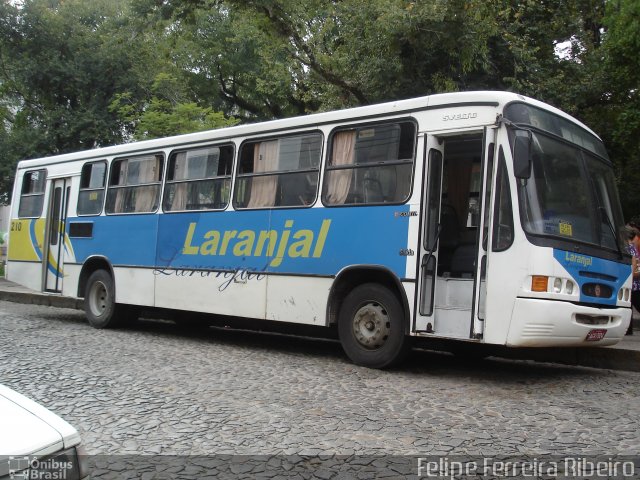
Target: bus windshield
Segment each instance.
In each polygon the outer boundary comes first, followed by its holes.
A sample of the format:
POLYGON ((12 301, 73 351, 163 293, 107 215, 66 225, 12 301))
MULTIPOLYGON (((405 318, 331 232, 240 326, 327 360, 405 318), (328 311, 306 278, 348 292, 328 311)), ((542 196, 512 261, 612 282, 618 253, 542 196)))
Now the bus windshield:
POLYGON ((566 240, 592 244, 613 250, 624 249, 619 232, 624 222, 617 196, 614 174, 612 168, 596 157, 569 144, 540 133, 533 132, 532 161, 531 177, 522 183, 520 199, 523 213, 523 226, 528 233, 562 238, 566 240))
POLYGON ((625 241, 621 231, 624 223, 613 170, 602 142, 591 133, 566 119, 544 110, 529 105, 514 103, 505 108, 505 116, 519 127, 531 131, 531 178, 519 179, 519 198, 521 205, 523 227, 527 233, 538 236, 552 237, 556 240, 583 243, 616 251, 626 252, 625 241))

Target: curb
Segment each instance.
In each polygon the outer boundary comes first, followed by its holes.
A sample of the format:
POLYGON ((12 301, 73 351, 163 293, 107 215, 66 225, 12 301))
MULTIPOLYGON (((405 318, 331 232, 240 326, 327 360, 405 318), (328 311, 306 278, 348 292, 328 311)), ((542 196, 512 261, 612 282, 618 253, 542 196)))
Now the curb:
POLYGON ((64 308, 82 310, 83 308, 83 300, 78 298, 60 296, 17 291, 0 291, 0 300, 18 303, 47 306, 58 308, 64 308))
POLYGON ((589 347, 571 348, 545 348, 503 349, 497 356, 517 360, 531 360, 537 362, 567 365, 636 372, 640 372, 640 351, 627 349, 619 347, 589 347))

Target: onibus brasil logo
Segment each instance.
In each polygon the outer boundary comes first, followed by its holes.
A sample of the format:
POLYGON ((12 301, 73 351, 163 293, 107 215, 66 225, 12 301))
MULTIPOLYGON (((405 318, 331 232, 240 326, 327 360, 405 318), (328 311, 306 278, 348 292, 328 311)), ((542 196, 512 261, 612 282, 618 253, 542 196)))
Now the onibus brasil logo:
POLYGON ((39 459, 34 456, 22 456, 18 457, 8 456, 9 472, 9 478, 17 480, 66 480, 68 472, 73 472, 74 468, 74 462, 67 460, 60 460, 55 458, 39 459))

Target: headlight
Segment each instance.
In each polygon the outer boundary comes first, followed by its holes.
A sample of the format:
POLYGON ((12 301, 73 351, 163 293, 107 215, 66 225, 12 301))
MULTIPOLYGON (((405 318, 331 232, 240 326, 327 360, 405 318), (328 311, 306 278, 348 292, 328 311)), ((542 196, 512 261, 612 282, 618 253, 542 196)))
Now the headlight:
POLYGON ((574 282, 571 280, 560 277, 551 277, 539 275, 533 275, 531 278, 531 291, 536 292, 546 292, 558 294, 572 295, 576 286, 574 282))
POLYGON ((573 292, 574 284, 571 280, 567 280, 566 285, 566 292, 568 295, 572 295, 573 292))

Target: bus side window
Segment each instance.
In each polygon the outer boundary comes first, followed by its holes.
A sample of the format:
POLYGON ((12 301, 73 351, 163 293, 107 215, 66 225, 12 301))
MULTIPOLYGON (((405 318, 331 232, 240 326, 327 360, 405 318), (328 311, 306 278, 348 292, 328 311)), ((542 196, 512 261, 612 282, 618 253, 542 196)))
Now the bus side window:
POLYGON ((105 209, 107 214, 132 213, 147 213, 154 212, 158 207, 160 192, 160 185, 162 177, 163 154, 149 154, 113 160, 109 178, 109 184, 105 209))
POLYGON ((101 214, 104 197, 104 190, 106 178, 107 165, 106 161, 85 163, 82 168, 79 194, 77 208, 77 215, 97 215, 101 214))
POLYGON ((416 128, 414 122, 403 122, 364 126, 336 131, 331 137, 330 152, 323 189, 323 201, 326 205, 333 206, 341 205, 403 203, 410 194, 415 151, 416 128))
POLYGON ((319 168, 322 145, 322 135, 318 133, 290 136, 262 141, 253 141, 243 144, 240 151, 234 198, 234 208, 241 209, 310 206, 315 202, 319 175, 319 168))
POLYGON ((227 207, 230 198, 232 165, 233 163, 234 149, 233 145, 221 145, 171 153, 167 174, 167 179, 163 199, 163 211, 216 210, 221 210, 227 207))
POLYGON ((46 180, 46 169, 29 171, 24 174, 21 191, 19 209, 18 213, 19 217, 33 218, 41 216, 44 200, 44 196, 46 180))
POLYGON ((496 179, 496 191, 495 208, 493 224, 493 233, 492 250, 497 252, 507 250, 512 244, 514 240, 514 225, 511 195, 509 185, 509 179, 506 168, 504 153, 500 146, 498 167, 496 179))

